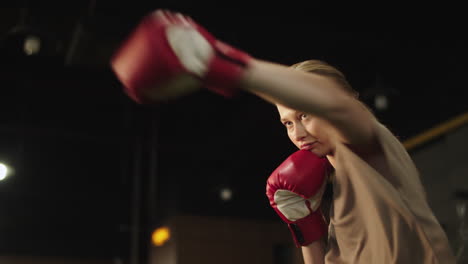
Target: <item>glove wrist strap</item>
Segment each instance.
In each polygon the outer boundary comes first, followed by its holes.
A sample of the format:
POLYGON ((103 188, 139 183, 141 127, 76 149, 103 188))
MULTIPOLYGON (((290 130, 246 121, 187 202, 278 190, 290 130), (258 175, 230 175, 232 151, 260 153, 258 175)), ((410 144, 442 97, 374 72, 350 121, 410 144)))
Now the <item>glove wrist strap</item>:
POLYGON ((323 216, 320 211, 311 214, 306 217, 299 220, 293 223, 289 223, 288 226, 290 230, 293 237, 295 243, 297 247, 305 246, 327 235, 327 231, 328 227, 323 216))
POLYGON ((209 64, 209 70, 204 77, 203 82, 207 89, 226 97, 232 97, 240 91, 239 82, 251 58, 250 56, 219 41, 215 45, 216 54, 209 64))

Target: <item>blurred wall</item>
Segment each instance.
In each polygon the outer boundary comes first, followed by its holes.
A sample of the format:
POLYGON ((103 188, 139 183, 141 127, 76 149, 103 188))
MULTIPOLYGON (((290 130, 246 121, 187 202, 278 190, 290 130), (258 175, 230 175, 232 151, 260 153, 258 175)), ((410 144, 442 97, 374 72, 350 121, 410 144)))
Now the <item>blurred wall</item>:
POLYGON ((459 221, 456 212, 453 193, 458 190, 468 190, 468 125, 466 124, 453 131, 448 133, 421 147, 410 152, 413 159, 421 174, 421 179, 426 189, 428 200, 436 216, 445 230, 454 250, 458 249, 459 239, 458 231, 459 221))
POLYGON ((298 264, 303 263, 300 248, 295 248, 287 226, 280 221, 254 220, 200 216, 176 216, 166 222, 171 231, 172 237, 167 243, 160 247, 151 248, 149 264, 216 264, 220 263, 227 264, 287 264, 298 264))

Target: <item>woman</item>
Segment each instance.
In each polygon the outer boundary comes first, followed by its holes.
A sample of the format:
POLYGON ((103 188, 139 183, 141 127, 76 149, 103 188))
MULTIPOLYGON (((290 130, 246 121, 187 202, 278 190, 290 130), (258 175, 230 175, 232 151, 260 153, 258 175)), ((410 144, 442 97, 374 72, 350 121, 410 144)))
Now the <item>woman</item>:
POLYGON ((257 59, 218 40, 205 29, 186 16, 166 10, 159 10, 144 18, 142 22, 116 53, 112 60, 112 68, 124 85, 126 93, 138 103, 149 103, 179 96, 201 86, 228 97, 240 89, 255 94, 276 105, 282 122, 286 127, 289 138, 298 148, 307 150, 321 157, 326 157, 334 168, 332 208, 330 212, 329 237, 327 248, 317 241, 303 247, 303 253, 306 263, 455 263, 446 235, 428 205, 423 187, 414 164, 403 146, 387 128, 379 122, 367 108, 362 104, 342 73, 335 68, 321 61, 309 60, 290 67, 257 59))
MULTIPOLYGON (((367 108, 357 100, 357 94, 351 87, 342 73, 335 68, 321 61, 310 60, 291 66, 296 70, 312 73, 310 90, 318 91, 316 95, 308 97, 313 91, 289 89, 289 96, 278 93, 277 98, 286 98, 276 105, 280 116, 290 139, 299 149, 307 149, 319 156, 325 156, 336 170, 332 180, 334 192, 330 214, 329 236, 325 262, 334 263, 455 263, 447 238, 428 205, 418 173, 406 150, 387 128, 378 122, 367 108)), ((324 250, 313 243, 303 248, 304 259, 310 259, 324 250)), ((259 94, 271 94, 270 87, 259 92, 259 94)), ((272 70, 279 71, 276 67, 272 65, 272 70)), ((251 89, 258 93, 258 89, 251 89)))

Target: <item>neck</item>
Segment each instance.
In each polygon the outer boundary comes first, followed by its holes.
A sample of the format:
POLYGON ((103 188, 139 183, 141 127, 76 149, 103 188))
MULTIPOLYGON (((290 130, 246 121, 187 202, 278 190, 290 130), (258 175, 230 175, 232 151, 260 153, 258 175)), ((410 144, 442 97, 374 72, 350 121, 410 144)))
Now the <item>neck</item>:
POLYGON ((335 158, 333 154, 329 154, 331 155, 327 155, 326 157, 332 166, 332 167, 336 169, 336 162, 335 158))

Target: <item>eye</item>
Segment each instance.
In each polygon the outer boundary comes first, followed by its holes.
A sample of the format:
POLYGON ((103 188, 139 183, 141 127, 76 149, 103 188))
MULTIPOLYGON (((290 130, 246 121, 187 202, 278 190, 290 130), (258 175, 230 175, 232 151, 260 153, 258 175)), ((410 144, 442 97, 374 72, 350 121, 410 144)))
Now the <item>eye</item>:
POLYGON ((308 116, 308 115, 303 113, 303 114, 300 115, 300 119, 303 120, 307 118, 308 116))
POLYGON ((287 127, 291 126, 292 124, 292 122, 290 121, 287 121, 283 122, 283 125, 287 127))

